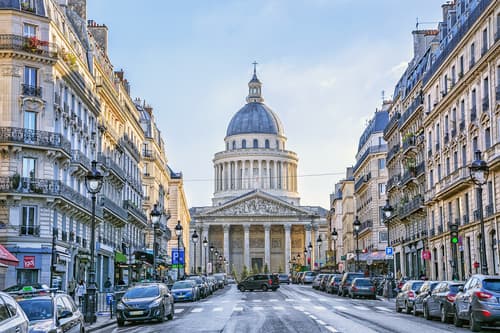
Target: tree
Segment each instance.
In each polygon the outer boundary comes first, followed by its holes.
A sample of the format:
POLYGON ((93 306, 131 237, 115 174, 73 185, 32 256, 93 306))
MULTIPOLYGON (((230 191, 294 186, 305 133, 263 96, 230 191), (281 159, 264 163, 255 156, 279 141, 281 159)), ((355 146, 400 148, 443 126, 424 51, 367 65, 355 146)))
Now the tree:
POLYGON ((268 272, 269 274, 269 271, 267 263, 265 263, 263 270, 263 272, 267 274, 268 272))
POLYGON ((246 266, 243 266, 243 269, 241 273, 241 280, 244 280, 248 275, 248 270, 246 266))

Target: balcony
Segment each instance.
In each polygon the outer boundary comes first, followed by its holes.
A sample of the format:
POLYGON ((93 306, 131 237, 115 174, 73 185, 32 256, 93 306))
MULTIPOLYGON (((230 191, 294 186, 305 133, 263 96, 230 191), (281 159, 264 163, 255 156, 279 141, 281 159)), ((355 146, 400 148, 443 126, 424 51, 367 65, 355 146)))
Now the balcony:
POLYGON ((395 128, 395 125, 399 123, 398 122, 400 118, 400 113, 398 112, 396 112, 390 119, 386 127, 385 128, 383 134, 385 139, 387 137, 388 133, 390 133, 393 128, 395 128))
POLYGON ((476 105, 474 105, 471 107, 470 116, 470 121, 472 122, 476 121, 477 118, 476 105))
POLYGON ((398 122, 398 126, 400 129, 415 112, 417 110, 419 106, 423 105, 423 101, 422 96, 418 95, 409 106, 402 115, 398 122))
POLYGON ((147 149, 143 149, 142 154, 143 158, 147 160, 154 160, 156 158, 156 154, 151 150, 147 149))
POLYGON ((38 225, 31 226, 25 225, 21 225, 19 229, 19 235, 22 236, 40 236, 40 226, 38 225))
POLYGON ((406 153, 408 150, 413 149, 416 147, 416 139, 414 135, 410 135, 410 136, 405 137, 403 141, 403 153, 406 153))
POLYGON ((10 34, 0 34, 0 53, 6 51, 20 51, 38 56, 41 56, 53 58, 58 58, 57 48, 55 44, 40 40, 35 37, 26 37, 18 35, 10 34))
POLYGON ((27 96, 42 98, 42 88, 37 86, 34 86, 26 84, 22 84, 22 95, 27 96))
POLYGON ((356 192, 361 189, 361 188, 363 185, 368 183, 371 178, 371 172, 370 172, 367 174, 362 176, 355 182, 355 186, 354 187, 356 192))
POLYGON ((69 157, 71 154, 71 143, 59 133, 12 127, 0 127, 0 144, 5 143, 13 144, 12 143, 30 146, 37 146, 43 148, 50 148, 61 149, 69 157))
POLYGON ((136 206, 132 201, 128 200, 124 200, 123 203, 123 208, 127 210, 128 214, 129 220, 132 219, 141 223, 145 225, 147 225, 147 217, 143 211, 137 207, 136 206))
POLYGON ((401 185, 403 185, 403 186, 407 184, 411 181, 415 179, 416 175, 416 171, 415 168, 411 168, 404 171, 401 181, 401 185))
POLYGON ((358 232, 360 234, 361 234, 366 231, 367 231, 373 227, 373 222, 372 220, 368 220, 361 223, 360 228, 358 232))
POLYGON ((468 167, 461 167, 456 170, 442 179, 438 184, 436 184, 437 191, 436 195, 437 199, 444 199, 466 188, 470 187, 470 176, 469 172, 468 167))
POLYGON ((136 161, 140 161, 140 154, 139 150, 131 139, 126 134, 121 138, 119 140, 119 144, 120 144, 126 148, 129 152, 136 160, 136 161))
POLYGON ((424 201, 423 197, 421 195, 417 195, 408 202, 403 204, 399 206, 399 214, 400 218, 404 218, 422 209, 423 209, 423 205, 424 201))
POLYGON ((482 111, 484 112, 488 112, 489 108, 489 97, 487 96, 482 99, 482 111))
POLYGON ((114 201, 103 195, 100 195, 100 204, 103 209, 104 218, 108 219, 112 219, 115 223, 119 224, 123 224, 127 221, 128 215, 127 211, 123 208, 115 203, 114 201))
POLYGON ((71 164, 72 164, 76 167, 81 169, 84 172, 88 172, 91 168, 91 163, 90 159, 86 156, 85 157, 84 153, 78 150, 72 150, 71 160, 71 164))
POLYGON ((356 163, 353 169, 354 173, 357 170, 370 154, 380 153, 385 152, 387 152, 387 144, 383 144, 381 145, 371 146, 366 149, 362 156, 358 158, 356 163))
POLYGON ((391 190, 394 187, 398 186, 399 182, 401 177, 400 174, 399 174, 392 176, 387 182, 387 191, 391 190))
POLYGON ((443 225, 439 225, 437 229, 438 233, 439 234, 443 233, 444 229, 443 225))
POLYGON ((429 231, 429 236, 431 237, 435 236, 436 232, 435 234, 435 228, 431 228, 429 231))
POLYGON ((386 157, 386 163, 389 163, 396 155, 399 151, 400 147, 399 144, 397 144, 392 147, 391 148, 388 153, 386 157))
POLYGON ((110 172, 111 170, 111 175, 113 175, 117 178, 122 182, 126 181, 126 177, 125 173, 118 163, 117 163, 111 158, 107 156, 102 153, 99 153, 97 159, 100 163, 102 163, 110 172))
POLYGON ((494 215, 494 207, 492 203, 488 204, 485 208, 485 216, 486 218, 490 217, 494 215))
POLYGON ((481 217, 481 213, 479 209, 477 209, 473 211, 473 216, 475 221, 480 221, 481 217))
POLYGON ((421 175, 425 174, 425 162, 423 161, 421 162, 416 166, 415 171, 417 177, 421 175))
POLYGON ((469 216, 470 215, 467 214, 463 215, 462 220, 462 224, 465 225, 469 224, 469 216))

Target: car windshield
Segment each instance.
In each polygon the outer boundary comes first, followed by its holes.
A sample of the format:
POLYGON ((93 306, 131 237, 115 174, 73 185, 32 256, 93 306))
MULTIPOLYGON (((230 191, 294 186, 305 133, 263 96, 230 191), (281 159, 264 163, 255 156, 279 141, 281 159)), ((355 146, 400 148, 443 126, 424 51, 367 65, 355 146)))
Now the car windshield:
POLYGON ((30 321, 45 320, 53 317, 53 305, 51 299, 27 299, 23 300, 19 300, 18 302, 30 321))
POLYGON ((348 275, 347 277, 347 281, 351 281, 356 278, 360 278, 364 276, 364 274, 360 274, 358 275, 348 275))
POLYGON ((305 275, 308 276, 314 276, 317 274, 313 272, 306 272, 305 275))
POLYGON ((158 286, 144 286, 140 287, 135 287, 127 291, 124 296, 126 298, 132 299, 137 298, 142 298, 155 297, 159 295, 159 290, 158 286))
POLYGON ((185 289, 192 288, 192 284, 189 282, 175 282, 172 287, 172 289, 185 289))
POLYGON ((434 282, 436 283, 432 283, 430 286, 430 291, 433 291, 435 288, 439 283, 440 282, 434 282))
POLYGON ((463 284, 458 284, 454 285, 451 285, 449 286, 450 292, 455 294, 458 293, 458 290, 460 286, 463 286, 463 284))
POLYGON ((282 278, 288 278, 288 275, 284 274, 280 274, 279 277, 282 278))
POLYGON ((203 282, 204 281, 200 278, 194 277, 190 277, 187 279, 195 281, 197 284, 202 284, 203 282))
POLYGON ((484 289, 496 292, 500 292, 500 279, 486 279, 484 280, 483 281, 483 287, 484 289))
POLYGON ((223 280, 223 276, 214 276, 216 280, 221 281, 219 280, 223 280))
POLYGON ((411 289, 415 291, 419 289, 422 286, 423 282, 415 282, 414 284, 413 282, 411 289))
POLYGON ((356 285, 361 286, 371 286, 372 284, 372 282, 370 280, 366 279, 358 279, 355 281, 356 285))

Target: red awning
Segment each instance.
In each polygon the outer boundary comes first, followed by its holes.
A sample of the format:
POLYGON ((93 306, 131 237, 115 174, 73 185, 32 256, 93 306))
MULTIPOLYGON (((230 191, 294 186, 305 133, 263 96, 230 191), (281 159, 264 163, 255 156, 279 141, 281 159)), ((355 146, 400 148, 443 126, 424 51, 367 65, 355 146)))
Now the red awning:
POLYGON ((8 265, 16 266, 19 264, 19 260, 4 247, 5 246, 0 245, 0 263, 2 263, 8 265))

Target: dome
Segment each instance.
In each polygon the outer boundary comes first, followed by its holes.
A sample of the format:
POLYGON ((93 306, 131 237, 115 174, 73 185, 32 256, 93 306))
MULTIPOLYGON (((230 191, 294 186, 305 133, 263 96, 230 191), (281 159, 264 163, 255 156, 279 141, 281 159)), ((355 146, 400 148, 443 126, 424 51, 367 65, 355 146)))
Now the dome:
POLYGON ((268 107, 265 104, 257 102, 249 102, 235 114, 231 120, 227 129, 227 136, 252 133, 259 133, 279 135, 283 135, 283 129, 281 123, 275 113, 268 107))

